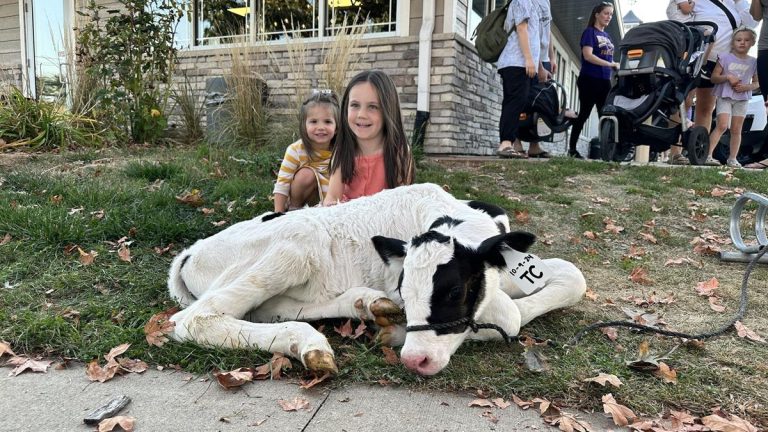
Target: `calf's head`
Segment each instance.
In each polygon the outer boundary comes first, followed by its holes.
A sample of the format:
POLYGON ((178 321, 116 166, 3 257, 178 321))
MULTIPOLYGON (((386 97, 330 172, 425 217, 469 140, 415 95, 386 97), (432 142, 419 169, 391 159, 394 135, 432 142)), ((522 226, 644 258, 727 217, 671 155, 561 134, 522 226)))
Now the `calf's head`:
POLYGON ((524 253, 534 243, 535 235, 524 232, 512 232, 491 237, 476 247, 464 245, 461 240, 447 233, 431 230, 408 241, 377 236, 372 239, 376 249, 386 264, 395 269, 402 268, 398 289, 403 300, 408 328, 417 330, 408 332, 401 354, 401 360, 406 367, 422 375, 431 375, 437 373, 447 365, 451 356, 466 338, 470 331, 468 322, 478 317, 489 300, 486 295, 488 287, 499 287, 499 271, 507 265, 499 251, 508 246, 524 253))

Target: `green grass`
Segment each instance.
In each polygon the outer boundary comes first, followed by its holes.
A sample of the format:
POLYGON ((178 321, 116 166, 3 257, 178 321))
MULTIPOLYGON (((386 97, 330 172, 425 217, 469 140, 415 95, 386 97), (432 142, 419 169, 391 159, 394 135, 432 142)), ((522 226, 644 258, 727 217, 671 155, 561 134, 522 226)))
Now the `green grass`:
MULTIPOLYGON (((429 378, 417 376, 399 365, 386 365, 379 345, 342 339, 333 333, 333 321, 325 325, 341 372, 329 385, 384 380, 409 387, 458 390, 481 390, 508 398, 514 393, 524 398, 543 397, 564 405, 601 410, 600 396, 611 391, 619 402, 647 415, 657 415, 667 408, 684 408, 705 416, 714 405, 768 428, 768 372, 763 359, 768 358, 767 345, 748 342, 731 334, 707 342, 703 350, 680 346, 666 362, 678 370, 678 385, 663 384, 658 378, 629 370, 624 362, 635 357, 640 340, 648 339, 655 354, 669 352, 679 341, 620 330, 618 342, 610 342, 598 332, 588 333, 578 345, 566 348, 561 345, 584 325, 601 320, 625 319, 620 307, 641 308, 625 300, 631 295, 676 293, 676 303, 648 307, 680 331, 706 330, 721 325, 735 309, 743 266, 693 254, 689 241, 706 228, 727 238, 727 223, 734 196, 711 197, 712 187, 761 191, 768 190, 768 179, 760 172, 737 171, 730 179, 716 169, 633 167, 557 158, 545 163, 507 161, 476 165, 439 165, 425 160, 417 169, 417 181, 445 185, 457 198, 485 200, 513 211, 529 211, 530 221, 518 228, 536 233, 543 241, 534 245, 534 252, 544 257, 563 257, 583 269, 589 285, 601 298, 541 317, 524 328, 525 333, 560 343, 544 350, 551 366, 548 372, 534 373, 524 367, 521 345, 497 343, 467 343, 459 349, 444 372, 429 378), (693 290, 697 282, 715 276, 721 281, 722 302, 730 307, 724 315, 713 314, 693 290), (617 390, 583 382, 601 372, 617 375, 625 384, 617 390), (627 278, 637 265, 649 269, 654 286, 634 285, 627 278), (663 266, 667 258, 686 256, 703 262, 703 268, 663 266), (640 259, 623 259, 631 243, 648 250, 640 259), (691 202, 709 216, 702 222, 690 221, 691 202), (626 228, 618 234, 604 232, 605 217, 626 228), (659 241, 654 245, 640 238, 639 232, 652 232, 659 241), (583 237, 585 230, 599 234, 596 241, 583 237), (700 227, 695 233, 683 224, 687 222, 700 227), (654 220, 653 229, 642 227, 654 220)), ((167 292, 166 280, 172 254, 157 254, 154 248, 171 246, 174 253, 225 228, 212 224, 225 219, 227 226, 273 208, 269 197, 282 153, 281 146, 269 146, 257 152, 200 145, 193 148, 134 148, 37 155, 11 167, 0 165, 0 238, 9 233, 12 241, 0 246, 0 288, 0 327, 0 340, 9 341, 16 352, 90 360, 125 342, 132 344, 127 356, 155 364, 178 365, 192 372, 260 365, 269 359, 269 353, 203 348, 190 343, 170 343, 160 348, 147 345, 142 328, 152 315, 174 305, 167 292), (182 203, 176 198, 197 188, 210 215, 182 203), (117 257, 115 242, 124 237, 129 240, 132 262, 123 262, 117 257), (72 245, 98 253, 94 265, 82 266, 72 245)), ((746 325, 767 337, 768 319, 762 313, 768 305, 765 272, 757 270, 746 325)), ((293 376, 302 376, 304 371, 294 360, 293 376)))

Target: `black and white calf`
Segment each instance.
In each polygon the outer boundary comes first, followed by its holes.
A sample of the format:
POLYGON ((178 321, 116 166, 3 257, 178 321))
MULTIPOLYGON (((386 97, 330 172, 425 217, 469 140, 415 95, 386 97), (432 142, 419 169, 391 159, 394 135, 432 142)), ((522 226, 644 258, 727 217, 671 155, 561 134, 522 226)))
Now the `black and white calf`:
MULTIPOLYGON (((388 190, 338 206, 306 209, 282 215, 268 214, 235 225, 188 248, 174 258, 168 283, 171 295, 185 308, 170 319, 177 324, 171 337, 211 346, 248 347, 283 353, 300 359, 306 367, 318 371, 336 371, 333 352, 325 337, 304 321, 340 317, 364 317, 384 326, 382 339, 392 344, 403 343, 403 327, 394 325, 405 308, 408 326, 449 322, 466 315, 477 322, 498 324, 510 335, 517 334, 521 325, 550 310, 575 304, 583 295, 586 285, 580 272, 571 264, 561 260, 545 260, 554 275, 545 288, 528 297, 511 299, 519 294, 504 266, 503 250, 510 247, 524 252, 534 240, 533 235, 521 232, 505 233, 510 229, 505 213, 494 206, 457 200, 437 185, 421 184, 388 190)), ((452 328, 407 333, 401 357, 406 366, 424 375, 441 371, 464 338, 491 339, 500 335, 484 330, 474 334, 463 324, 452 328)))

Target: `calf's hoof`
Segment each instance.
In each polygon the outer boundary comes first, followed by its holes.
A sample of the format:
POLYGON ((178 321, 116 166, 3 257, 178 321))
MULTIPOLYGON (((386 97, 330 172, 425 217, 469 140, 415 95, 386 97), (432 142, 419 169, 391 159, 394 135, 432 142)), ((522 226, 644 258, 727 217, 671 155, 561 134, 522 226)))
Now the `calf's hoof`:
POLYGON ((328 372, 337 375, 338 371, 333 355, 325 351, 317 350, 311 350, 304 354, 303 361, 305 367, 315 372, 328 372))
POLYGON ((375 323, 380 326, 385 327, 405 322, 405 317, 401 308, 388 298, 381 298, 374 301, 370 306, 370 310, 374 317, 375 323))

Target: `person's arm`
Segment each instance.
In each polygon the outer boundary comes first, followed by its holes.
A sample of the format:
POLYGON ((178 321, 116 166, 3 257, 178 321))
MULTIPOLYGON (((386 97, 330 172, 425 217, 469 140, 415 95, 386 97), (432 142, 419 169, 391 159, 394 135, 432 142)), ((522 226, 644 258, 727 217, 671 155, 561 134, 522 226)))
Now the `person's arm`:
POLYGON ((330 206, 335 205, 341 200, 343 193, 343 185, 342 180, 341 169, 339 168, 331 174, 329 181, 328 191, 325 196, 322 206, 330 206))
POLYGON ((750 6, 750 11, 749 9, 750 14, 754 20, 758 21, 758 22, 762 20, 763 16, 762 5, 760 0, 752 0, 750 6))
POLYGON ((274 204, 274 212, 286 212, 287 210, 288 196, 281 193, 276 192, 273 196, 274 204))
POLYGON ((680 11, 685 15, 689 15, 692 13, 695 3, 695 2, 691 0, 680 3, 677 3, 677 6, 680 11))
POLYGON ((590 45, 586 45, 582 47, 582 55, 584 59, 590 63, 594 64, 598 66, 607 67, 618 69, 619 64, 615 62, 610 62, 599 57, 593 54, 593 47, 590 45))
POLYGON ((287 209, 287 204, 290 188, 294 175, 298 168, 300 163, 300 157, 292 145, 287 148, 278 173, 273 192, 274 208, 274 212, 285 212, 287 209))
POLYGON ((526 74, 530 79, 537 75, 537 68, 533 60, 530 48, 528 29, 528 19, 516 25, 516 31, 518 34, 518 41, 524 57, 526 74))
POLYGON ((717 63, 713 70, 711 75, 710 80, 713 84, 720 84, 730 80, 728 75, 723 74, 724 70, 720 62, 717 63))
POLYGON ((554 35, 550 32, 550 37, 549 41, 550 41, 548 49, 551 69, 551 73, 553 76, 557 74, 557 67, 554 49, 554 45, 552 42, 554 35))
MULTIPOLYGON (((749 0, 734 0, 735 5, 741 22, 737 24, 746 26, 750 28, 756 27, 758 23, 757 19, 752 16, 751 11, 751 4, 749 0)), ((752 2, 760 3, 760 0, 752 0, 752 2)))

